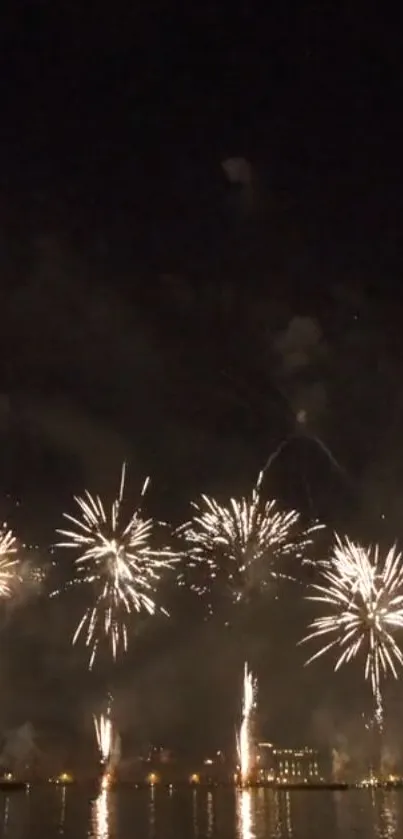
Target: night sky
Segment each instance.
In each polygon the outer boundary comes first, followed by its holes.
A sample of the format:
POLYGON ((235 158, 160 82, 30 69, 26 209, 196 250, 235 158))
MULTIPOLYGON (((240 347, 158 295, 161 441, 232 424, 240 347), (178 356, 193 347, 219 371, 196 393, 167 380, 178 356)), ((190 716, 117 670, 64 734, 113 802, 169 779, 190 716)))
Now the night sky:
MULTIPOLYGON (((266 493, 363 541, 400 539, 403 468, 401 437, 403 420, 401 300, 402 244, 401 114, 402 76, 399 33, 394 23, 361 4, 339 4, 338 11, 323 11, 318 4, 285 4, 199 3, 173 9, 161 0, 153 4, 98 3, 93 11, 71 10, 71 3, 6 4, 0 35, 1 116, 0 141, 1 396, 0 401, 2 513, 26 542, 39 544, 42 561, 74 493, 86 487, 114 496, 123 459, 129 463, 128 498, 136 502, 144 477, 152 475, 148 512, 177 524, 188 516, 190 500, 207 491, 221 498, 249 492, 259 470, 284 438, 289 441, 266 475, 266 493), (244 159, 248 178, 233 183, 222 164, 231 157, 244 159)), ((0 711, 3 728, 30 719, 38 729, 77 739, 90 730, 92 711, 100 708, 108 690, 113 690, 120 725, 134 744, 156 739, 190 750, 231 744, 245 650, 261 682, 260 714, 263 733, 285 743, 329 743, 339 732, 360 738, 356 723, 367 696, 359 666, 332 678, 330 659, 303 670, 304 651, 295 646, 311 613, 298 586, 250 604, 226 629, 219 615, 206 624, 192 597, 169 587, 161 592, 170 603, 171 620, 140 621, 133 629, 131 652, 114 668, 105 660, 88 676, 83 648, 70 649, 69 641, 82 601, 72 596, 49 602, 44 595, 4 611, 1 669, 0 711)), ((389 732, 399 724, 400 687, 389 686, 389 732)), ((60 575, 68 573, 68 556, 54 555, 60 575)))

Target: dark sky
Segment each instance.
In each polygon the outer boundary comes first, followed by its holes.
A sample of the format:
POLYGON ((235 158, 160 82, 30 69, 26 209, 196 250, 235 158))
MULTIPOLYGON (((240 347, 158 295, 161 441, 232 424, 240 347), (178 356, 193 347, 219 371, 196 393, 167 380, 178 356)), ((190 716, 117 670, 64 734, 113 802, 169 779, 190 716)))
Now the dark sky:
MULTIPOLYGON (((269 494, 364 540, 400 538, 402 457, 401 231, 402 227, 400 38, 395 23, 362 4, 340 3, 336 11, 324 11, 320 5, 213 3, 171 5, 160 3, 96 5, 91 12, 69 3, 6 4, 1 27, 0 254, 2 316, 0 425, 2 436, 0 481, 5 512, 26 540, 49 544, 73 493, 87 486, 113 493, 123 457, 129 460, 133 500, 144 476, 151 473, 150 512, 180 522, 187 514, 189 500, 204 490, 225 495, 247 492, 271 451, 288 435, 291 441, 270 471, 269 494), (230 183, 221 164, 233 156, 249 161, 249 184, 230 183)), ((62 604, 31 603, 8 616, 3 634, 9 651, 0 663, 11 692, 1 690, 3 715, 81 731, 94 706, 112 686, 123 725, 137 737, 160 737, 199 746, 207 735, 212 743, 231 738, 245 635, 223 633, 219 619, 209 628, 193 614, 193 605, 173 596, 174 614, 169 626, 144 625, 127 661, 114 670, 105 664, 91 679, 85 675, 83 651, 70 652, 71 611, 62 604), (194 661, 201 655, 206 663, 195 675, 194 661), (51 640, 46 625, 55 622, 51 640)), ((331 662, 302 671, 303 653, 295 648, 307 616, 299 594, 290 592, 279 615, 273 601, 251 607, 247 646, 262 683, 262 716, 267 737, 274 726, 283 740, 327 739, 337 726, 348 728, 365 695, 358 674, 356 696, 348 676, 323 681, 331 662)))

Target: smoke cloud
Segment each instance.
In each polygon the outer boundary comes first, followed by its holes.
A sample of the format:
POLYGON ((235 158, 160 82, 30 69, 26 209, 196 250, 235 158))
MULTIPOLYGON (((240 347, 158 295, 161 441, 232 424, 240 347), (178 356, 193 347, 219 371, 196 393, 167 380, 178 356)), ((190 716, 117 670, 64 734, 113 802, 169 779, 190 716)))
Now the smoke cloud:
POLYGON ((4 746, 0 755, 0 766, 9 769, 17 774, 24 769, 36 750, 34 726, 29 722, 26 722, 16 729, 6 733, 4 746))

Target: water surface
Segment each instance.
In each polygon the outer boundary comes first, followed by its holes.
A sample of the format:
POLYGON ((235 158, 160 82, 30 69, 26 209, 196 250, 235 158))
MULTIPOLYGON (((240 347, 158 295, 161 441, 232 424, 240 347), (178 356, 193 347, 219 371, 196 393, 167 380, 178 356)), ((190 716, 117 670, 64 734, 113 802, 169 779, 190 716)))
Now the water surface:
POLYGON ((355 839, 398 839, 403 836, 403 791, 356 791, 340 792, 310 791, 278 792, 262 789, 241 792, 228 789, 201 789, 177 790, 161 788, 139 790, 124 788, 104 792, 94 799, 87 790, 74 787, 65 789, 50 786, 25 792, 0 793, 0 836, 9 839, 96 839, 272 839, 355 839))

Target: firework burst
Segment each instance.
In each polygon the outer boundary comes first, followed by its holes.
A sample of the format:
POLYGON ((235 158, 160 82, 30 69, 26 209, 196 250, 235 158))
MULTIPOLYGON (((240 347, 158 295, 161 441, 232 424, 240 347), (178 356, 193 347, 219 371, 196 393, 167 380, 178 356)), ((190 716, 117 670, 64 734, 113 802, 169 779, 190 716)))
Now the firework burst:
POLYGON ((186 542, 189 567, 201 571, 203 582, 191 582, 189 586, 200 595, 210 593, 214 583, 222 582, 230 591, 232 599, 237 602, 253 589, 266 587, 271 580, 281 577, 291 578, 278 568, 278 560, 290 555, 303 559, 307 549, 313 542, 313 533, 322 527, 317 524, 305 530, 300 529, 300 514, 293 510, 284 512, 278 509, 276 500, 262 501, 261 491, 264 474, 262 471, 250 498, 230 499, 229 506, 223 506, 215 499, 204 494, 200 503, 193 503, 195 514, 193 519, 180 527, 178 533, 186 542))
POLYGON ((16 538, 5 523, 0 529, 0 598, 9 598, 13 592, 13 583, 18 579, 17 568, 19 563, 16 555, 17 549, 17 545, 16 538))
POLYGON ((329 609, 329 614, 314 619, 309 628, 310 632, 303 640, 326 638, 326 643, 308 660, 307 664, 334 648, 336 655, 335 670, 354 659, 359 653, 364 652, 365 676, 370 682, 375 703, 375 715, 378 725, 382 724, 383 711, 382 706, 381 679, 390 673, 397 679, 397 667, 403 664, 403 654, 394 637, 394 631, 403 627, 403 567, 402 556, 394 544, 383 559, 378 545, 365 548, 347 539, 337 539, 331 560, 323 565, 321 572, 321 584, 311 586, 315 593, 307 598, 325 604, 329 609))
MULTIPOLYGON (((133 612, 144 611, 151 615, 158 611, 167 615, 167 611, 156 604, 155 595, 158 582, 164 569, 171 568, 178 558, 169 548, 152 548, 151 543, 156 523, 151 519, 143 519, 140 508, 136 510, 125 525, 120 522, 125 483, 125 466, 123 464, 119 493, 108 514, 101 498, 86 491, 84 497, 74 497, 79 509, 80 518, 65 514, 65 518, 73 525, 73 529, 56 531, 66 539, 57 546, 80 551, 75 561, 75 575, 69 586, 87 584, 93 593, 93 602, 85 611, 74 634, 73 643, 83 634, 90 651, 89 667, 92 668, 101 637, 108 639, 115 660, 119 649, 128 650, 128 621, 133 612)), ((140 495, 144 497, 149 482, 148 478, 140 495)))

